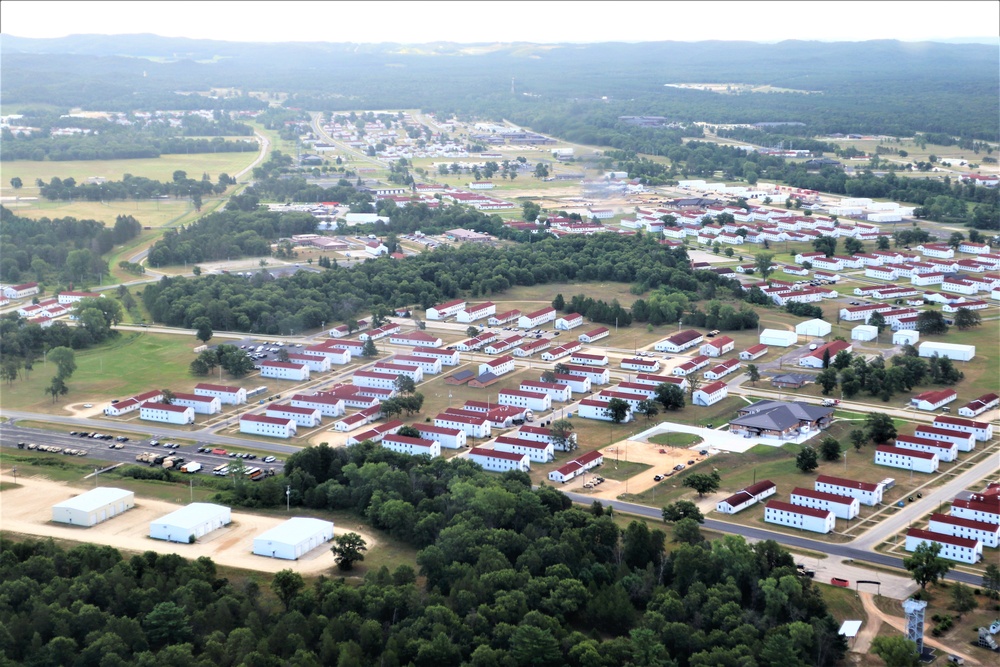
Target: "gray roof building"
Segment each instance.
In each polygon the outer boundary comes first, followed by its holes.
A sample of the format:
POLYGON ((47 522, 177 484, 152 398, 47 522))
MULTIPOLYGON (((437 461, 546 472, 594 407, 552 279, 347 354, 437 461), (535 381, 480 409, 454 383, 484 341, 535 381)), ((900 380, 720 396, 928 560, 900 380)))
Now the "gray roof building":
POLYGON ((736 426, 752 429, 760 429, 780 432, 806 425, 825 426, 834 410, 800 402, 783 402, 768 400, 762 400, 738 411, 739 416, 730 422, 730 426, 736 426))

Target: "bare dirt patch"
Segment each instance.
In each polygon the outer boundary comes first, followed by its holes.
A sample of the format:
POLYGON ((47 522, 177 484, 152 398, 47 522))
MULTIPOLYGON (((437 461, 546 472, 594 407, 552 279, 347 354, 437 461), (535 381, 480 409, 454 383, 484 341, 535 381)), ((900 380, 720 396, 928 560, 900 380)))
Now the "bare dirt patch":
MULTIPOLYGON (((104 544, 127 551, 171 553, 194 559, 205 555, 220 564, 243 569, 274 573, 284 569, 291 569, 302 574, 320 574, 335 567, 333 555, 326 545, 315 549, 296 561, 266 558, 252 554, 253 537, 282 523, 286 517, 272 517, 239 512, 232 512, 232 523, 225 528, 213 532, 190 545, 154 540, 148 536, 150 522, 182 507, 160 500, 141 497, 136 499, 136 506, 122 515, 89 528, 65 526, 51 522, 51 506, 87 490, 37 477, 19 477, 19 487, 0 491, 0 523, 4 531, 40 537, 50 537, 78 542, 104 544)), ((362 534, 370 549, 375 548, 376 542, 370 534, 362 534)), ((335 534, 358 532, 335 526, 335 534)))
MULTIPOLYGON (((613 467, 616 460, 649 464, 652 468, 630 478, 626 481, 607 479, 593 491, 594 498, 613 499, 624 493, 637 494, 650 489, 659 483, 654 480, 654 476, 665 474, 679 464, 687 465, 688 460, 700 461, 704 458, 689 450, 682 448, 670 448, 634 440, 628 440, 617 443, 602 450, 605 468, 613 467)), ((582 491, 583 475, 569 483, 572 491, 582 491)), ((600 469, 595 469, 595 473, 600 474, 600 469)), ((662 483, 668 483, 669 478, 662 483)))

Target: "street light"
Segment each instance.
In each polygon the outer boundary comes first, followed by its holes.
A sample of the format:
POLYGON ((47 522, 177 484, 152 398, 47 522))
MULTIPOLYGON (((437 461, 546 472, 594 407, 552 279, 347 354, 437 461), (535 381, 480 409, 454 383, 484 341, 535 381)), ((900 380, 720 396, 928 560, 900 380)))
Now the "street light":
POLYGON ((286 485, 286 512, 290 512, 290 485, 286 485))

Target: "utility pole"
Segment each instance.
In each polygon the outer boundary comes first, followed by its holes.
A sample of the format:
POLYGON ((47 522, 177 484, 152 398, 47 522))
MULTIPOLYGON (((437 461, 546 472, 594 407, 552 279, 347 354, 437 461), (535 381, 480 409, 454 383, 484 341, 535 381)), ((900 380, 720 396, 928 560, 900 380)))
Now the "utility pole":
POLYGON ((286 512, 290 512, 290 485, 286 485, 286 512))

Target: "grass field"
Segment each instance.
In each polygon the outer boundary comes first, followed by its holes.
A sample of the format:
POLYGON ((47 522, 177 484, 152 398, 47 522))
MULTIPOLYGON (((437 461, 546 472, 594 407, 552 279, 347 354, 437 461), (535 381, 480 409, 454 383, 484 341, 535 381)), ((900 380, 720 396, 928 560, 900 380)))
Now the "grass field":
POLYGON ((181 336, 125 332, 115 340, 88 350, 75 351, 77 369, 67 382, 70 392, 55 403, 43 391, 51 379, 55 368, 47 368, 44 362, 37 359, 28 380, 19 381, 4 391, 4 406, 10 409, 59 414, 66 414, 60 405, 89 402, 96 404, 104 403, 115 397, 122 398, 153 388, 189 386, 193 380, 186 367, 194 357, 192 350, 199 342, 193 336, 181 336))
POLYGON ((649 438, 649 442, 657 445, 687 448, 702 442, 703 438, 694 434, 682 433, 666 433, 655 435, 649 438))

